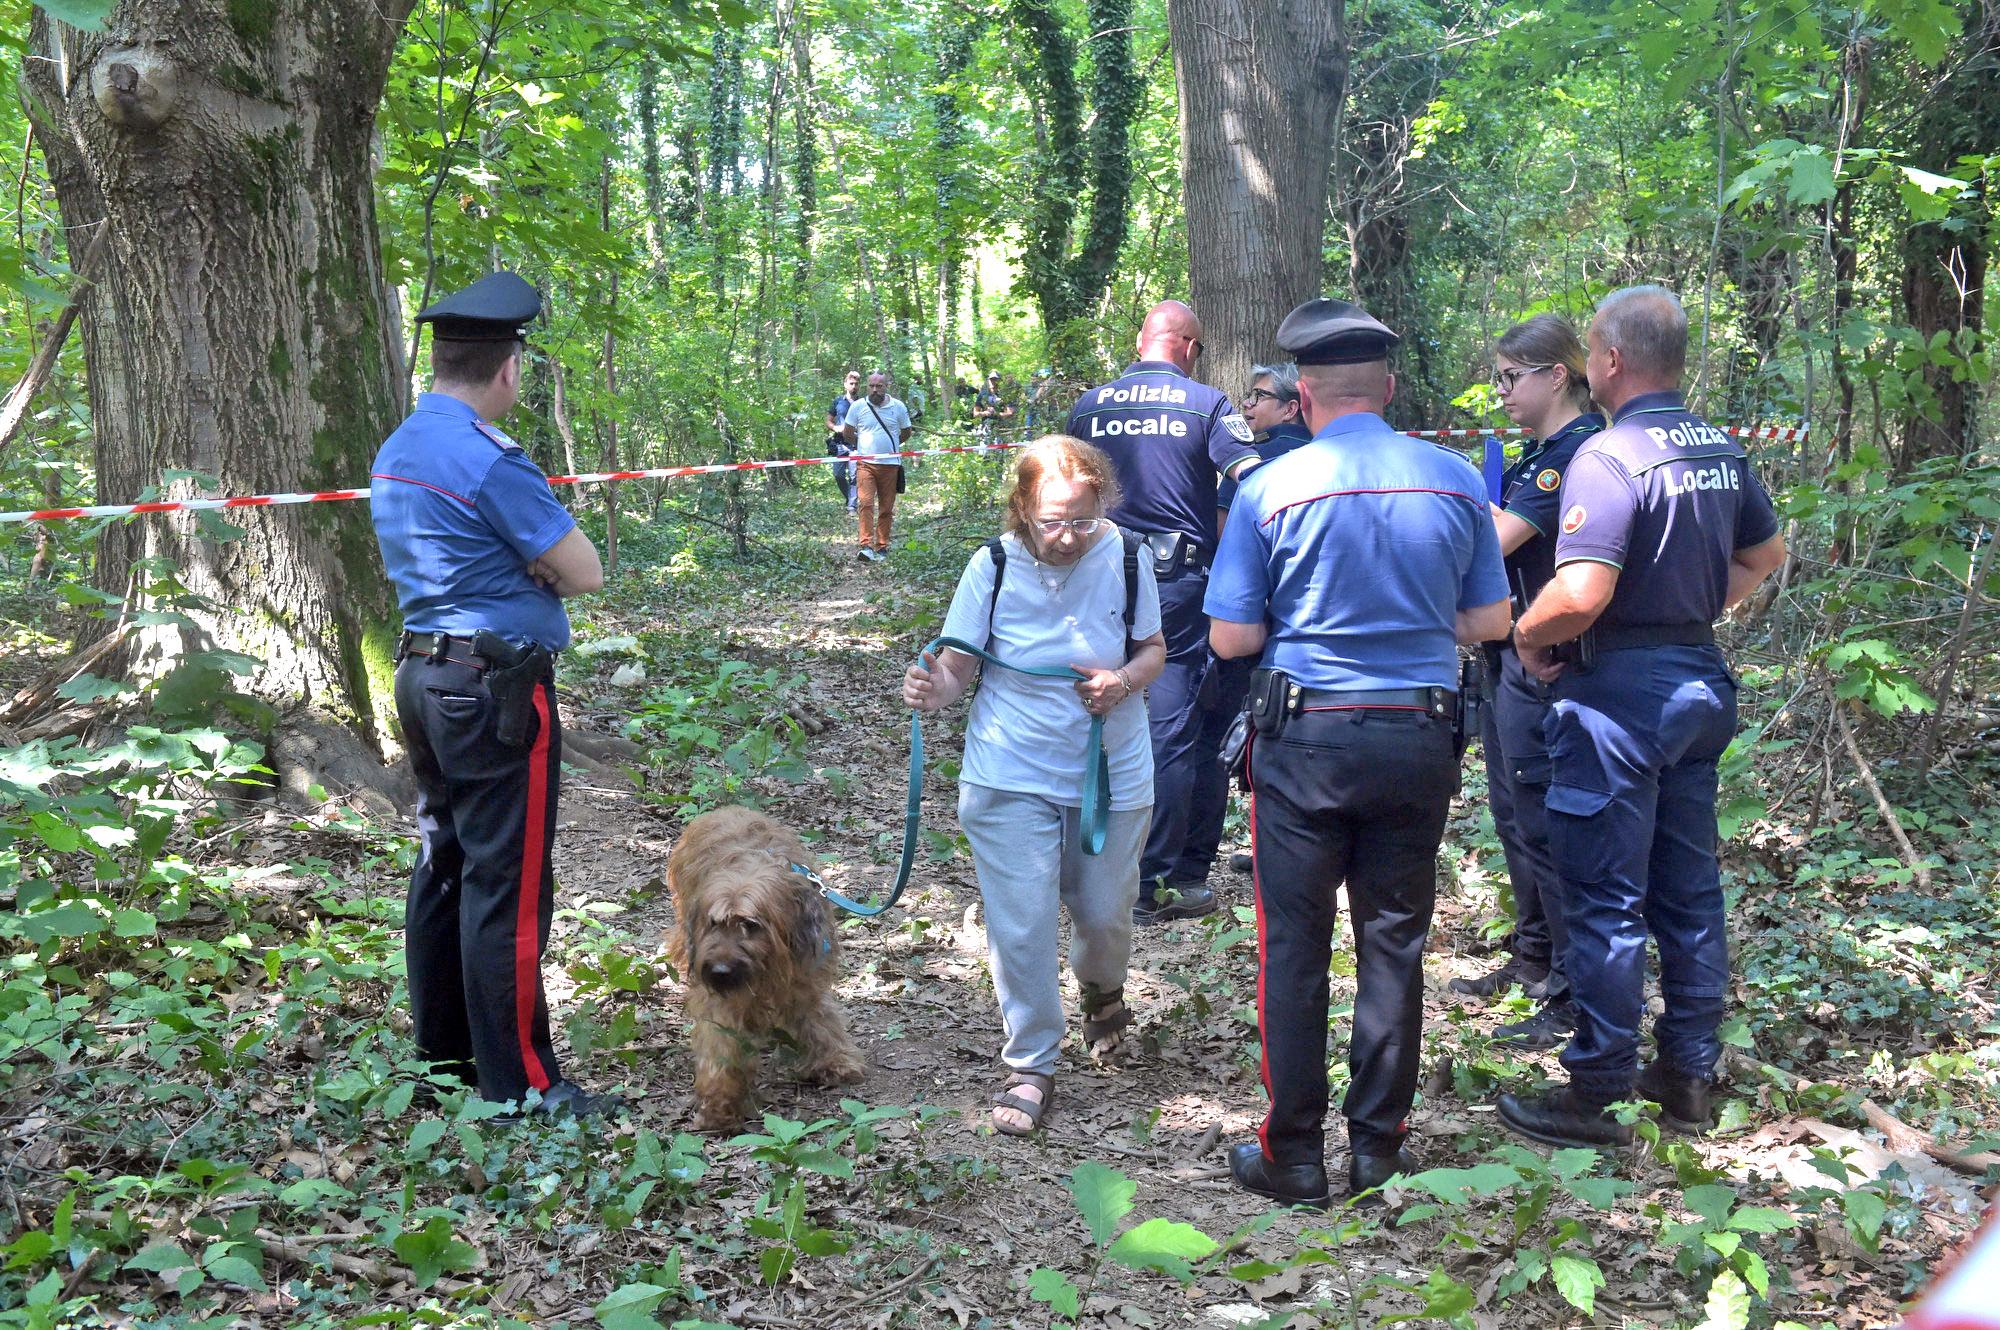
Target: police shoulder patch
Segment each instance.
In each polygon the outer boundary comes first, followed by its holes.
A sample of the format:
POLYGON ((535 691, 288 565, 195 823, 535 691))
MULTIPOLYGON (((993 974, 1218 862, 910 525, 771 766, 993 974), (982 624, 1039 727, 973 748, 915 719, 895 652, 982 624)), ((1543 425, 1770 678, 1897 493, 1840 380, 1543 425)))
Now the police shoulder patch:
POLYGON ((1254 432, 1244 417, 1238 413, 1232 413, 1221 418, 1221 422, 1233 438, 1242 443, 1251 443, 1254 437, 1254 432))
POLYGON ((1537 476, 1535 483, 1539 489, 1545 492, 1553 492, 1559 487, 1561 480, 1560 473, 1552 468, 1542 470, 1537 476))
POLYGON ((1562 520, 1561 529, 1564 534, 1573 534, 1583 526, 1587 515, 1583 505, 1578 504, 1571 507, 1565 514, 1562 520))
POLYGON ((492 424, 476 419, 473 423, 476 429, 502 450, 523 451, 522 446, 492 424))

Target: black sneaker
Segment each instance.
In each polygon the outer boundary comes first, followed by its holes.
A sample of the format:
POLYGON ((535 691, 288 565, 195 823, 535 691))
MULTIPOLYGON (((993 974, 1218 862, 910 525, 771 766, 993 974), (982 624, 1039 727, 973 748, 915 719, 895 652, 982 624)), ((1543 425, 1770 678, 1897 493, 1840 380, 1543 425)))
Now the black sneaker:
POLYGON ((623 1097, 611 1093, 591 1094, 569 1080, 561 1080, 543 1092, 539 1101, 524 1110, 498 1115, 489 1120, 497 1125, 508 1126, 517 1125, 530 1115, 553 1119, 569 1116, 582 1120, 621 1115, 626 1107, 623 1097))
POLYGON ((1213 913, 1219 907, 1214 892, 1207 887, 1179 888, 1161 883, 1152 899, 1142 897, 1133 907, 1133 921, 1136 926, 1155 925, 1175 920, 1197 918, 1213 913))
POLYGON ((1499 1026, 1494 1033, 1492 1042, 1538 1051, 1556 1048, 1565 1042, 1575 1030, 1575 1011, 1566 999, 1558 999, 1545 1002, 1533 1015, 1520 1021, 1499 1026))
POLYGON ((1447 986, 1451 992, 1484 999, 1502 994, 1518 983, 1529 998, 1540 1000, 1546 996, 1549 972, 1546 966, 1525 962, 1517 958, 1511 958, 1496 969, 1476 978, 1453 978, 1447 986))
POLYGON ((1254 859, 1252 853, 1245 851, 1234 851, 1229 855, 1228 866, 1232 871, 1246 875, 1252 874, 1254 870, 1254 859))

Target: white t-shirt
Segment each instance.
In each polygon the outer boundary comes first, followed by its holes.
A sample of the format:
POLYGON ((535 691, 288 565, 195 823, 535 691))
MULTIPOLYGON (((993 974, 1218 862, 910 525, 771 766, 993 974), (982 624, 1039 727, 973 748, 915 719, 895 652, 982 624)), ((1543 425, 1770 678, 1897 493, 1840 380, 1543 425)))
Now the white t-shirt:
POLYGON ((901 465, 902 459, 893 455, 901 449, 901 430, 911 427, 911 419, 903 403, 894 397, 887 397, 883 404, 876 406, 865 395, 851 403, 844 423, 856 427, 855 455, 867 455, 878 464, 901 465))
MULTIPOLYGON (((1115 669, 1125 664, 1123 544, 1115 528, 1105 527, 1077 564, 1061 568, 1040 564, 1016 534, 1005 534, 1006 570, 990 623, 994 564, 984 545, 975 553, 960 579, 943 630, 1014 664, 1115 669)), ((961 780, 997 790, 1038 794, 1064 806, 1081 807, 1090 718, 1069 679, 1034 677, 982 663, 980 683, 968 718, 961 780)), ((1143 694, 1137 692, 1106 715, 1104 729, 1113 812, 1143 809, 1153 805, 1152 753, 1143 694)), ((1140 642, 1161 630, 1159 596, 1149 556, 1139 560, 1132 637, 1140 642)))

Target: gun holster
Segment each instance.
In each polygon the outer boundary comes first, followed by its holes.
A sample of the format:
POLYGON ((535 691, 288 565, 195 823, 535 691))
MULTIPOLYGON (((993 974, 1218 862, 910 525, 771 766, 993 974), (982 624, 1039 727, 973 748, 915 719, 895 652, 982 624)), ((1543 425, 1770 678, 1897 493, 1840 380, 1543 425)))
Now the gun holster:
POLYGON ((483 628, 472 636, 472 650, 486 662, 484 680, 495 705, 495 737, 506 747, 521 747, 531 738, 535 685, 552 680, 553 655, 539 643, 518 646, 483 628))
POLYGON ((1251 723, 1249 713, 1245 710, 1237 713, 1225 735, 1220 751, 1220 759, 1224 766, 1226 779, 1233 778, 1244 788, 1248 788, 1247 769, 1247 755, 1251 723))
POLYGON ((1140 537, 1151 553, 1156 580, 1169 581, 1180 575, 1183 570, 1201 566, 1201 549, 1182 532, 1139 532, 1140 537))
POLYGON ((1491 683, 1486 652, 1482 649, 1477 649, 1461 658, 1460 675, 1453 716, 1453 741, 1456 756, 1462 759, 1472 737, 1482 729, 1484 707, 1491 705, 1491 683))
POLYGON ((1596 657, 1596 640, 1594 627, 1584 631, 1578 638, 1552 646, 1551 651, 1552 658, 1569 665, 1579 672, 1588 672, 1594 668, 1596 657))
POLYGON ((1290 717, 1298 713, 1303 703, 1303 690, 1282 671, 1259 667, 1252 672, 1247 705, 1249 720, 1258 735, 1271 739, 1281 736, 1290 717))

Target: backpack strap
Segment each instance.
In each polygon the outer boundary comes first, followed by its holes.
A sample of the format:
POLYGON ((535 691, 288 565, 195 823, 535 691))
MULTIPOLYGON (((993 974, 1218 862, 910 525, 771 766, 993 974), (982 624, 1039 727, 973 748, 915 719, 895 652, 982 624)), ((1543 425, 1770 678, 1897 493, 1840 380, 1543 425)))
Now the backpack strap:
POLYGON ((1128 660, 1132 654, 1136 606, 1140 551, 1145 548, 1143 540, 1138 533, 1121 527, 1119 531, 1123 542, 1123 563, 1125 594, 1125 606, 1123 618, 1125 633, 1125 653, 1128 660))
MULTIPOLYGON (((984 546, 989 554, 993 568, 993 584, 989 606, 989 628, 986 645, 990 649, 993 643, 995 618, 997 614, 997 605, 1006 563, 1006 552, 1001 538, 995 537, 984 542, 984 546)), ((1128 616, 1127 630, 1129 637, 1130 625, 1128 616)))

